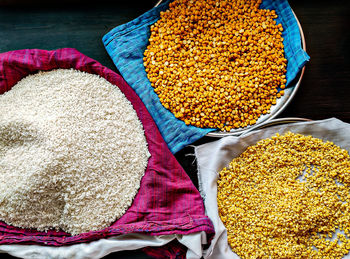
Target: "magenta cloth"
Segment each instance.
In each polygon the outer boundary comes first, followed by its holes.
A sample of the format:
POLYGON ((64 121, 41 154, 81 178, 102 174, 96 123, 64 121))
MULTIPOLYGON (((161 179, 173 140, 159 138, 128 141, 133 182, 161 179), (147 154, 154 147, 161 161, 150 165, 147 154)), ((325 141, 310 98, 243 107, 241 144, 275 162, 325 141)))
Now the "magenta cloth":
MULTIPOLYGON (((124 215, 109 227, 98 231, 93 231, 73 236, 61 231, 39 232, 33 229, 26 229, 10 226, 0 220, 0 244, 38 244, 54 246, 70 245, 128 233, 138 233, 154 235, 188 234, 196 232, 205 231, 210 239, 214 233, 213 225, 205 213, 203 202, 199 193, 186 173, 169 150, 158 130, 156 125, 141 100, 121 76, 92 59, 71 48, 65 48, 51 51, 35 49, 16 50, 0 54, 0 94, 6 92, 21 79, 40 70, 44 71, 61 68, 67 69, 72 68, 101 76, 118 87, 132 104, 144 128, 146 138, 151 156, 144 176, 141 181, 141 186, 131 206, 124 215)), ((37 216, 40 217, 40 211, 37 216)))

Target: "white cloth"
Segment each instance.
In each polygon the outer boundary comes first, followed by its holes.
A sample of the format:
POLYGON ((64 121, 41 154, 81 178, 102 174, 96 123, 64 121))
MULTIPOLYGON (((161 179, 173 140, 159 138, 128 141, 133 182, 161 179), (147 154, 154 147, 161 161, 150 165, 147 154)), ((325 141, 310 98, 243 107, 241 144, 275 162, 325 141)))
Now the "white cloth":
MULTIPOLYGON (((230 248, 227 241, 227 232, 218 214, 217 203, 217 185, 218 173, 225 167, 229 165, 230 161, 241 154, 248 146, 256 144, 259 140, 271 137, 277 133, 283 134, 289 131, 295 133, 299 133, 330 141, 344 149, 350 152, 350 125, 334 118, 325 120, 302 122, 280 125, 250 132, 239 137, 228 136, 212 142, 195 147, 195 154, 197 162, 199 183, 200 192, 204 201, 207 216, 212 220, 216 233, 209 248, 203 252, 204 259, 224 259, 239 258, 230 248)), ((350 258, 348 254, 345 258, 350 258)))
POLYGON ((106 239, 102 239, 88 243, 84 243, 67 246, 58 247, 34 245, 0 245, 0 253, 7 253, 15 257, 31 259, 80 259, 101 258, 113 252, 128 250, 135 250, 149 246, 158 247, 166 244, 175 239, 188 248, 187 254, 186 255, 187 259, 199 259, 202 255, 202 243, 206 244, 206 234, 202 232, 185 235, 172 235, 152 236, 140 234, 130 234, 122 235, 106 239))

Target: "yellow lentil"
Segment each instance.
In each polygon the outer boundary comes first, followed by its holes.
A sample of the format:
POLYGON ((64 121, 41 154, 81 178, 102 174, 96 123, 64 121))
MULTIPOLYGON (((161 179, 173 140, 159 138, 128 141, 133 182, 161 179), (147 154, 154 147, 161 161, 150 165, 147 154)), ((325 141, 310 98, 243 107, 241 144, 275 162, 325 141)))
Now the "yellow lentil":
POLYGON ((217 199, 220 218, 228 230, 228 241, 233 251, 243 258, 340 258, 349 252, 350 248, 350 187, 350 158, 347 151, 330 142, 324 142, 320 139, 289 132, 282 136, 278 134, 270 138, 259 141, 256 145, 248 147, 240 156, 233 159, 229 166, 221 171, 218 183, 218 194, 217 199), (335 234, 337 228, 341 233, 335 234), (329 239, 333 236, 334 240, 329 239))
POLYGON ((176 0, 169 4, 169 9, 160 13, 160 19, 150 28, 151 32, 148 46, 144 53, 144 64, 148 78, 164 107, 168 109, 179 119, 183 120, 186 124, 201 127, 217 128, 228 131, 234 128, 245 127, 254 123, 263 114, 269 113, 271 106, 285 93, 276 89, 284 89, 286 81, 285 77, 287 61, 284 57, 284 50, 281 24, 277 25, 274 20, 277 16, 274 10, 259 9, 261 0, 232 1, 216 0, 176 0))

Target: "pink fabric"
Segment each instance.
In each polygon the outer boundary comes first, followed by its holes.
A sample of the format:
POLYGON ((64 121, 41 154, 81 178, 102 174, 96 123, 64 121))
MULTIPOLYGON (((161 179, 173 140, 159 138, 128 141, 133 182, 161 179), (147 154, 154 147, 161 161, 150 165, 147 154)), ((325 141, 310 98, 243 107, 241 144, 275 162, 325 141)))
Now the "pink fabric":
MULTIPOLYGON (((127 233, 141 233, 151 235, 184 234, 205 231, 210 239, 214 233, 213 225, 204 212, 204 205, 199 193, 183 169, 169 150, 161 136, 153 120, 142 102, 121 76, 92 59, 71 48, 65 48, 52 51, 34 49, 18 50, 0 54, 0 94, 10 90, 12 86, 21 79, 40 70, 50 70, 60 68, 72 68, 90 73, 99 75, 120 88, 135 109, 139 118, 143 124, 151 156, 144 176, 141 182, 141 186, 131 206, 124 215, 109 227, 98 231, 93 231, 74 236, 61 231, 39 232, 33 229, 24 229, 8 225, 0 220, 0 244, 42 244, 56 246, 75 244, 127 233)), ((40 217, 40 211, 37 216, 40 217)))

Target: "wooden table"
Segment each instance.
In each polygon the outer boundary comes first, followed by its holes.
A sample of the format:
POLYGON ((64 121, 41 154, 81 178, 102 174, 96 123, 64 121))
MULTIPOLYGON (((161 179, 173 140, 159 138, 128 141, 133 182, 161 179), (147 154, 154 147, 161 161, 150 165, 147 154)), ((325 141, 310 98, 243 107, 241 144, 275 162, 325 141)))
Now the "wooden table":
MULTIPOLYGON (((113 70, 118 72, 104 48, 102 41, 103 35, 116 26, 127 22, 135 18, 151 8, 157 1, 143 1, 139 3, 135 1, 111 1, 101 0, 90 3, 86 1, 72 0, 50 1, 0 0, 0 52, 28 48, 52 49, 71 47, 96 60, 113 70)), ((295 12, 303 28, 306 40, 307 51, 311 58, 307 65, 301 85, 294 99, 279 117, 302 117, 316 120, 334 117, 350 123, 350 53, 349 49, 350 35, 350 1, 290 0, 290 4, 295 12)), ((176 154, 176 157, 197 186, 196 168, 192 157, 185 155, 193 152, 192 148, 187 147, 176 154)), ((105 258, 149 258, 140 251, 128 251, 109 255, 105 258)), ((201 144, 214 139, 205 137, 194 144, 201 144)))

